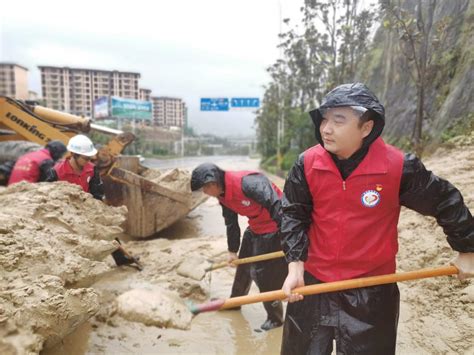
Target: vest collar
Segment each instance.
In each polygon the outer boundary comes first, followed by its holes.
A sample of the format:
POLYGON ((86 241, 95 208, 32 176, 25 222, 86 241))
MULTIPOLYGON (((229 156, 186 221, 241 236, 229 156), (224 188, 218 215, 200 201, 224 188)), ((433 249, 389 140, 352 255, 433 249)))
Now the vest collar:
MULTIPOLYGON (((359 175, 376 174, 386 174, 388 170, 388 164, 387 149, 382 138, 378 137, 371 145, 367 154, 361 162, 348 178, 359 175)), ((318 145, 315 154, 320 158, 314 160, 312 168, 319 170, 331 171, 340 176, 340 173, 330 154, 320 145, 318 145)))
POLYGON ((225 187, 224 196, 220 197, 225 201, 229 201, 232 199, 233 193, 232 183, 231 173, 227 171, 224 174, 224 183, 225 187))
POLYGON ((70 159, 72 158, 68 158, 63 161, 62 167, 65 174, 70 175, 74 175, 81 176, 85 174, 85 173, 89 173, 94 170, 94 166, 93 164, 89 162, 84 166, 82 171, 79 173, 74 170, 71 164, 70 159))

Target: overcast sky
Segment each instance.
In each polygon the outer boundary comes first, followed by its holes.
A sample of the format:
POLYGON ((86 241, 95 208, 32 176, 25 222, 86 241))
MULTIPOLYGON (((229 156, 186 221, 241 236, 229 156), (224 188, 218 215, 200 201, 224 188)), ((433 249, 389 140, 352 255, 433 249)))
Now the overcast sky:
POLYGON ((3 1, 0 16, 0 60, 15 62, 29 68, 30 89, 40 92, 40 76, 37 65, 65 66, 98 69, 131 71, 141 73, 140 87, 152 89, 153 96, 170 96, 183 98, 188 106, 190 125, 201 134, 207 132, 222 135, 245 135, 254 134, 254 114, 250 112, 200 112, 200 97, 263 97, 263 87, 269 80, 265 68, 275 62, 279 54, 277 47, 280 24, 280 5, 282 10, 282 17, 298 18, 302 0, 175 0, 93 1, 89 0, 73 1, 58 1, 50 0, 20 1, 3 1))

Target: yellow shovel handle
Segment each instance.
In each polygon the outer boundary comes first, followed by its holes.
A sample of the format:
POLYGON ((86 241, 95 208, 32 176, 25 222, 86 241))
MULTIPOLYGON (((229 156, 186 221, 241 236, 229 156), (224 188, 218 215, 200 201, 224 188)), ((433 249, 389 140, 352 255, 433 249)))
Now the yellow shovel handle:
MULTIPOLYGON (((256 262, 261 261, 269 260, 277 258, 283 257, 284 255, 283 251, 277 251, 279 252, 274 252, 245 258, 233 260, 232 264, 237 265, 256 262)), ((208 268, 207 267, 206 271, 210 271, 225 267, 229 265, 230 264, 226 262, 222 262, 220 263, 214 264, 208 268)))
MULTIPOLYGON (((406 272, 360 278, 312 285, 296 288, 291 292, 303 295, 310 295, 344 290, 372 286, 398 282, 432 277, 458 274, 458 269, 454 266, 442 266, 444 267, 429 268, 406 272)), ((276 290, 257 294, 237 297, 226 299, 224 303, 219 309, 226 309, 248 304, 278 300, 283 300, 287 298, 286 294, 281 290, 276 290)))

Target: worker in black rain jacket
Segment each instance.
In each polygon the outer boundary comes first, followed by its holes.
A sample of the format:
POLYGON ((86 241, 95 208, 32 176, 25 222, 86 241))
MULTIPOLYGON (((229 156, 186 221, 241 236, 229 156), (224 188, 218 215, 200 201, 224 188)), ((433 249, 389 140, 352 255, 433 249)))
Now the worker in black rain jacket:
MULTIPOLYGON (((281 250, 281 239, 279 234, 281 198, 282 193, 280 189, 272 183, 263 175, 257 172, 247 171, 224 171, 214 164, 204 163, 195 168, 192 173, 191 184, 192 192, 202 188, 204 193, 217 198, 222 207, 222 211, 227 229, 227 238, 229 255, 228 259, 229 263, 238 258, 244 258, 273 252, 281 250), (238 221, 238 215, 247 216, 249 224, 243 235, 241 245, 240 240, 241 233, 238 221)), ((232 287, 231 298, 248 294, 253 279, 261 292, 281 289, 287 273, 286 261, 282 258, 238 265, 232 287)), ((267 320, 260 326, 264 331, 281 326, 283 321, 283 310, 281 301, 263 302, 267 315, 267 320)))
POLYGON ((335 340, 337 354, 395 354, 399 310, 399 291, 396 283, 303 297, 290 291, 299 286, 393 273, 396 268, 396 255, 398 250, 397 229, 400 207, 404 206, 425 215, 433 216, 446 234, 449 245, 460 254, 452 261, 459 270, 459 278, 463 279, 474 275, 474 220, 460 193, 452 184, 428 171, 416 156, 403 153, 380 138, 385 123, 384 108, 375 95, 362 83, 340 85, 326 95, 319 108, 310 112, 319 144, 308 149, 300 155, 287 176, 282 201, 282 221, 281 230, 285 255, 289 270, 283 288, 289 300, 283 332, 281 354, 331 354, 335 340))

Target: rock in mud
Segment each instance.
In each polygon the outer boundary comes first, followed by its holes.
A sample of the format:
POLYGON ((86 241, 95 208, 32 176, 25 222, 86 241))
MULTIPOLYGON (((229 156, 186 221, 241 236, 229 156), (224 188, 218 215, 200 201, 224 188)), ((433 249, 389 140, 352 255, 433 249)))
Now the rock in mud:
POLYGON ((192 318, 192 314, 184 303, 180 298, 178 294, 164 289, 160 287, 154 287, 151 289, 133 289, 121 295, 117 298, 118 306, 118 314, 130 321, 139 322, 143 324, 169 328, 189 329, 192 318))
POLYGON ((206 273, 206 269, 210 267, 211 263, 202 257, 196 256, 191 257, 187 257, 180 265, 177 270, 177 273, 182 276, 191 278, 198 281, 203 279, 206 273))

